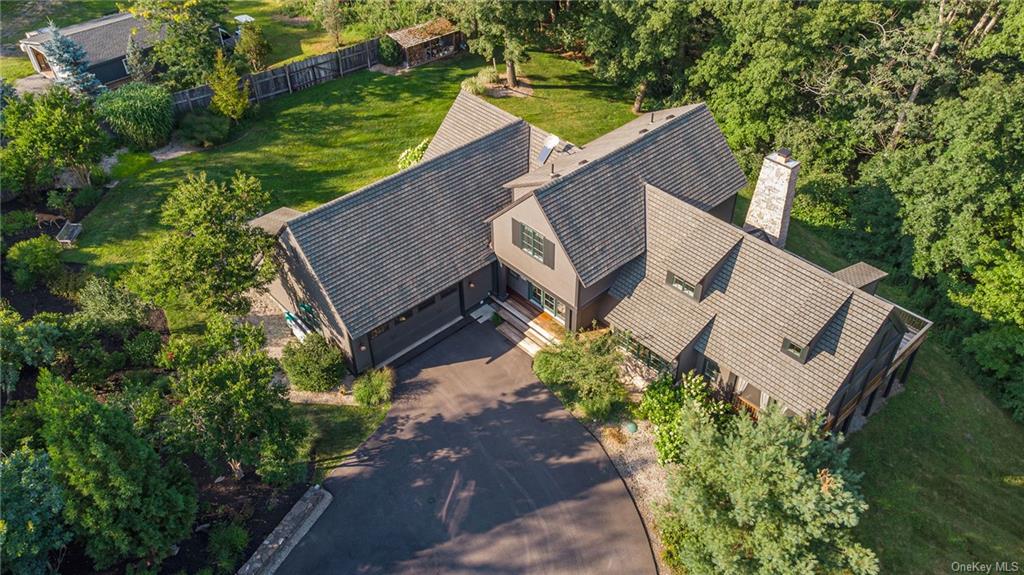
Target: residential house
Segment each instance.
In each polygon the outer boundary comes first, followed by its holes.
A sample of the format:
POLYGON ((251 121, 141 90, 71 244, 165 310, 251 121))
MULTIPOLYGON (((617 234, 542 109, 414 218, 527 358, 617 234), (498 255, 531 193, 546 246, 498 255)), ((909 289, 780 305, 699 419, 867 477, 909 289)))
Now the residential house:
POLYGON ((905 377, 930 323, 873 293, 884 274, 862 262, 833 274, 784 250, 799 163, 784 150, 766 157, 743 229, 732 224, 737 194, 748 182, 708 109, 700 103, 647 114, 581 147, 565 142, 467 93, 459 94, 419 164, 287 221, 279 234, 284 272, 272 291, 280 301, 347 352, 356 371, 399 362, 461 325, 472 310, 489 300, 531 307, 571 331, 597 325, 614 329, 645 375, 699 371, 724 395, 755 411, 775 402, 793 414, 828 412, 828 426, 846 428, 905 377))

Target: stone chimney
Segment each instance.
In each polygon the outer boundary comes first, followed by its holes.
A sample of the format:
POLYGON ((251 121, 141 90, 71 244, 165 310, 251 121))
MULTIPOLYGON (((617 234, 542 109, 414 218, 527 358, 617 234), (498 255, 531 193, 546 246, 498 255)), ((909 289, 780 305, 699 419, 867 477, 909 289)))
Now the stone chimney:
POLYGON ((800 163, 790 157, 790 151, 785 147, 765 157, 744 223, 744 230, 760 237, 780 248, 784 248, 787 237, 790 215, 800 163))

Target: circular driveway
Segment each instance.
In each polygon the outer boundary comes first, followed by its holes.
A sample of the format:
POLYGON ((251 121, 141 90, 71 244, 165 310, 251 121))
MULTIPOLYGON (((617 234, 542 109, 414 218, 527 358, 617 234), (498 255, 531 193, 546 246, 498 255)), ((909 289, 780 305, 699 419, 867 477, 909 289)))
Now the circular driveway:
POLYGON ((642 522, 625 487, 601 447, 532 373, 530 358, 487 325, 471 323, 398 369, 397 398, 384 424, 351 459, 333 471, 324 484, 335 499, 278 570, 283 574, 345 573, 636 574, 655 573, 656 568, 642 522))

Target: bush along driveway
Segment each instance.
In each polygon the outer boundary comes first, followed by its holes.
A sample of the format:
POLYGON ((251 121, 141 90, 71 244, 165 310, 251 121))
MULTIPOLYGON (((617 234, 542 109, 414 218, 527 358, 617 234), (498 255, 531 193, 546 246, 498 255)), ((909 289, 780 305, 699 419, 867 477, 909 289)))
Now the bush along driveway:
POLYGON ((281 566, 280 574, 338 573, 655 573, 654 559, 640 517, 624 485, 599 444, 532 374, 529 356, 507 342, 488 325, 472 323, 399 369, 395 403, 383 425, 356 454, 331 473, 323 484, 334 496, 333 503, 281 566))

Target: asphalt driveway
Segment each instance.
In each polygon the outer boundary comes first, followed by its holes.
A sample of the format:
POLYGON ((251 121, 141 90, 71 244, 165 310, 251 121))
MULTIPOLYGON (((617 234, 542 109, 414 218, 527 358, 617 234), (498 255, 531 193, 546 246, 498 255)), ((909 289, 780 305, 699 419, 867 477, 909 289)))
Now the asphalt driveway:
POLYGON ((285 561, 278 573, 304 575, 331 573, 647 574, 656 572, 652 554, 641 520, 623 484, 598 443, 532 374, 529 357, 488 326, 473 322, 399 369, 396 401, 384 424, 355 457, 333 471, 323 485, 335 496, 331 505, 285 561))

